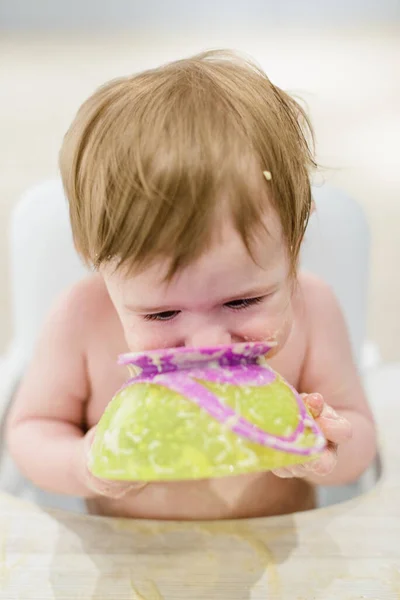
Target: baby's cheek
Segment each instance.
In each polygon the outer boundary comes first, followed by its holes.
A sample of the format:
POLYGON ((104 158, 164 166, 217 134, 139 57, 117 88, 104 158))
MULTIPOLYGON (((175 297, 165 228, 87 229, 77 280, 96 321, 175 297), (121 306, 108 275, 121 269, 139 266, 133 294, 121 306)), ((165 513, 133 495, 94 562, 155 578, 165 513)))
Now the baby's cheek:
POLYGON ((276 331, 276 339, 277 345, 272 354, 273 355, 285 345, 288 338, 290 334, 293 324, 292 314, 288 314, 285 318, 280 324, 279 328, 276 331))
POLYGON ((156 332, 153 328, 146 323, 143 324, 139 323, 122 323, 127 344, 130 352, 154 350, 171 345, 165 335, 160 335, 160 332, 156 332))
POLYGON ((267 314, 266 313, 259 315, 250 322, 248 322, 243 337, 248 340, 259 341, 270 340, 276 342, 276 348, 273 352, 273 355, 284 346, 289 336, 293 324, 292 311, 290 309, 283 312, 279 311, 267 314))

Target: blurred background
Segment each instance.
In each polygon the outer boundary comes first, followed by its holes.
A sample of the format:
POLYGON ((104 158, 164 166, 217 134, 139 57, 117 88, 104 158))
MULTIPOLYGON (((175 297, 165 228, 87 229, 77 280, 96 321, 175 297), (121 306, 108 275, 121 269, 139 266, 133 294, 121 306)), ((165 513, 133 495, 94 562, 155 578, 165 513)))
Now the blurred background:
POLYGON ((6 347, 11 337, 7 234, 10 211, 22 193, 31 186, 45 179, 57 176, 57 157, 62 137, 79 105, 97 86, 110 79, 210 48, 221 47, 236 49, 253 56, 277 85, 302 97, 307 104, 316 132, 318 161, 324 166, 316 181, 326 181, 347 191, 364 207, 371 229, 373 245, 369 303, 368 337, 378 344, 385 361, 400 360, 400 274, 400 4, 400 0, 278 0, 203 0, 197 3, 180 0, 68 0, 0 0, 0 355, 6 347))

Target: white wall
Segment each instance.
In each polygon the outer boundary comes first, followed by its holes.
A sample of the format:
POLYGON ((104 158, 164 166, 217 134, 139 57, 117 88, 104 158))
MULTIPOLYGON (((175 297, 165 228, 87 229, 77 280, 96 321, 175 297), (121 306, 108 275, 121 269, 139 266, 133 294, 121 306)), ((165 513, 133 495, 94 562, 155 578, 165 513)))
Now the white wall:
POLYGON ((325 25, 363 25, 370 23, 400 21, 400 0, 196 0, 8 0, 0 0, 0 29, 32 29, 111 28, 126 27, 139 29, 153 27, 199 27, 223 28, 238 24, 244 27, 248 26, 298 24, 325 25))

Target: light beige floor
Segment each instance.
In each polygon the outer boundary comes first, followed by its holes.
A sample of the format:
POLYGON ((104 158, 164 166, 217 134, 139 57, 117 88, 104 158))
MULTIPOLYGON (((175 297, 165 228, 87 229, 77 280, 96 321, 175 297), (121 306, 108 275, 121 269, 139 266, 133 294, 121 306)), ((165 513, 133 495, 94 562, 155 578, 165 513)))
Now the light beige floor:
POLYGON ((6 234, 10 210, 21 193, 32 184, 57 173, 57 154, 62 136, 78 105, 99 84, 108 79, 210 47, 232 47, 251 54, 260 62, 275 83, 304 97, 309 107, 317 135, 319 161, 328 167, 321 176, 351 192, 365 208, 371 226, 373 241, 369 320, 369 337, 378 343, 386 360, 400 360, 400 278, 398 266, 400 262, 400 29, 381 28, 358 31, 255 31, 250 37, 229 31, 224 34, 178 34, 136 33, 104 36, 54 37, 1 36, 0 42, 0 352, 4 349, 11 336, 6 234))

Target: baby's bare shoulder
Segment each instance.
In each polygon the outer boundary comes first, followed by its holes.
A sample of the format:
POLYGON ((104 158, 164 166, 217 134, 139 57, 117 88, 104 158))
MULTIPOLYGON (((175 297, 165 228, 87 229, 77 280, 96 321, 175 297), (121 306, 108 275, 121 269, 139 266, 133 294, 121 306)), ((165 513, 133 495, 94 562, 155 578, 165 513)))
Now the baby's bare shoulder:
POLYGON ((306 272, 300 272, 298 279, 297 303, 301 308, 305 322, 310 327, 318 327, 329 321, 331 322, 342 319, 342 312, 338 300, 332 287, 325 281, 313 274, 306 272))
POLYGON ((109 305, 110 301, 106 288, 102 279, 98 274, 90 275, 74 284, 63 292, 56 300, 47 318, 47 325, 56 329, 69 330, 71 336, 75 334, 82 339, 84 333, 90 330, 93 325, 97 322, 109 305))
POLYGON ((304 304, 308 307, 312 306, 314 308, 329 299, 335 298, 335 295, 331 286, 322 279, 315 275, 305 271, 301 271, 298 277, 299 289, 299 294, 304 304))

